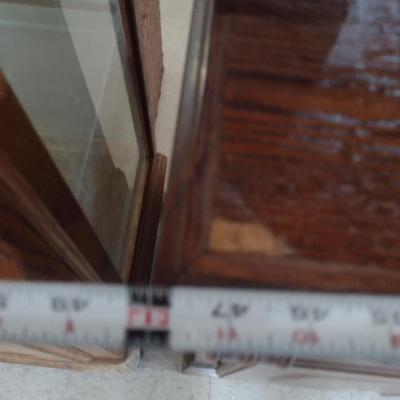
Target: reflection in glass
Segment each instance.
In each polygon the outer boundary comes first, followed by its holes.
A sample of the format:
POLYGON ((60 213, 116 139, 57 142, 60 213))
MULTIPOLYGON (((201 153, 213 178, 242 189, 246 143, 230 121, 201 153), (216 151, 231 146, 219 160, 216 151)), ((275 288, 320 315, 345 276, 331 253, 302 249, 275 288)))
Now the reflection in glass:
POLYGON ((124 241, 135 195, 136 177, 142 150, 136 136, 126 86, 113 15, 108 0, 48 0, 37 2, 31 0, 5 1, 0 0, 0 66, 6 78, 16 94, 36 130, 72 191, 116 267, 121 268, 124 241))

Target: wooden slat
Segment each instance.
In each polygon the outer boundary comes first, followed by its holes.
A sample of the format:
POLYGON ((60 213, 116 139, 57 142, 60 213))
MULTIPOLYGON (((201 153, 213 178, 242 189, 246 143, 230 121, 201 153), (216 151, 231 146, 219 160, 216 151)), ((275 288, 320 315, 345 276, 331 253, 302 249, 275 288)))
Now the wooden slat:
POLYGON ((144 68, 144 77, 146 85, 146 91, 149 113, 153 131, 154 131, 159 99, 161 92, 161 87, 163 72, 162 40, 161 31, 160 7, 159 0, 135 0, 134 2, 141 57, 144 68))

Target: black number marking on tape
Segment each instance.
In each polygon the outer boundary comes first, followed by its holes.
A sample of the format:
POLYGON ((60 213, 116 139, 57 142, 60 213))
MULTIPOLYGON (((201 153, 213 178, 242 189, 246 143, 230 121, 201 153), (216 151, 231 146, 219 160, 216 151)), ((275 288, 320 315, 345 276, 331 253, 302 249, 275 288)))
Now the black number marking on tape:
POLYGON ((316 307, 310 308, 304 306, 298 305, 300 306, 292 306, 290 309, 292 317, 295 321, 301 321, 320 322, 327 318, 329 314, 329 309, 320 308, 316 307))
POLYGON ((235 318, 240 317, 246 314, 250 306, 246 305, 237 303, 227 304, 222 303, 224 302, 219 302, 216 306, 212 311, 212 316, 218 318, 226 318, 228 319, 233 317, 235 318))
POLYGON ((378 326, 391 324, 392 325, 400 325, 400 312, 396 311, 389 312, 382 309, 375 309, 371 310, 371 316, 373 324, 378 326))
POLYGON ((51 298, 51 307, 53 311, 58 312, 72 312, 70 311, 78 312, 83 311, 89 305, 89 301, 85 299, 77 298, 67 298, 60 296, 51 298))

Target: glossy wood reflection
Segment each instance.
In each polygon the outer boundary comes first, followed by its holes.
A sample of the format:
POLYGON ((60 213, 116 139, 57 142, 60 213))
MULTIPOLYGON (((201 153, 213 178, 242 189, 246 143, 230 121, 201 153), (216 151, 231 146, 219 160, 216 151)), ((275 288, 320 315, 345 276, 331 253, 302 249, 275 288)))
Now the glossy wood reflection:
MULTIPOLYGON (((322 0, 318 2, 286 0, 247 1, 225 0, 216 2, 210 44, 208 72, 200 123, 189 130, 181 123, 179 127, 159 261, 158 280, 197 283, 211 283, 323 289, 398 292, 400 285, 400 187, 398 183, 400 166, 400 1, 371 0, 367 1, 322 0), (177 210, 176 204, 182 204, 182 197, 190 202, 177 210), (172 231, 177 239, 171 243, 172 231)), ((182 102, 194 101, 195 97, 187 96, 182 102)), ((183 104, 180 119, 185 117, 183 104)))

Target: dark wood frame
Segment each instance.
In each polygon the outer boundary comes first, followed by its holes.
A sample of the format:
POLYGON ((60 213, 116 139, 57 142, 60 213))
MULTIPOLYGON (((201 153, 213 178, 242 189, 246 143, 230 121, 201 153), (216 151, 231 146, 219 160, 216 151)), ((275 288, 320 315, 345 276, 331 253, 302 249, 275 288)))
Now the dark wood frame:
MULTIPOLYGON (((129 77, 128 86, 128 93, 135 124, 135 127, 139 127, 144 136, 137 139, 145 143, 146 155, 149 158, 153 158, 155 154, 155 139, 151 124, 148 108, 144 73, 142 65, 142 56, 140 50, 140 39, 137 27, 137 20, 136 9, 132 0, 119 0, 120 13, 122 25, 124 32, 124 36, 121 36, 119 43, 122 43, 125 37, 125 46, 121 50, 121 54, 124 54, 127 67, 126 73, 126 77, 129 77), (137 110, 134 109, 137 105, 137 110)), ((114 10, 113 15, 117 14, 114 10)))
POLYGON ((136 249, 133 260, 133 267, 130 274, 129 281, 136 284, 145 285, 149 284, 151 277, 158 231, 160 217, 162 209, 162 204, 164 196, 164 186, 167 164, 167 158, 160 154, 156 154, 150 170, 149 177, 147 180, 140 222, 138 230, 139 232, 136 243, 135 248, 136 249))
MULTIPOLYGON (((186 230, 190 216, 188 209, 189 188, 192 177, 187 174, 186 167, 191 165, 197 144, 193 132, 199 125, 201 115, 204 91, 207 73, 210 36, 215 4, 215 0, 205 0, 201 1, 195 1, 192 16, 192 24, 188 43, 187 54, 178 120, 177 133, 174 146, 168 191, 168 196, 165 207, 165 213, 162 218, 162 238, 169 238, 160 242, 160 247, 157 251, 154 280, 156 284, 167 284, 187 282, 191 280, 186 272, 189 265, 183 254, 186 230)), ((194 276, 193 281, 199 281, 194 276)))

